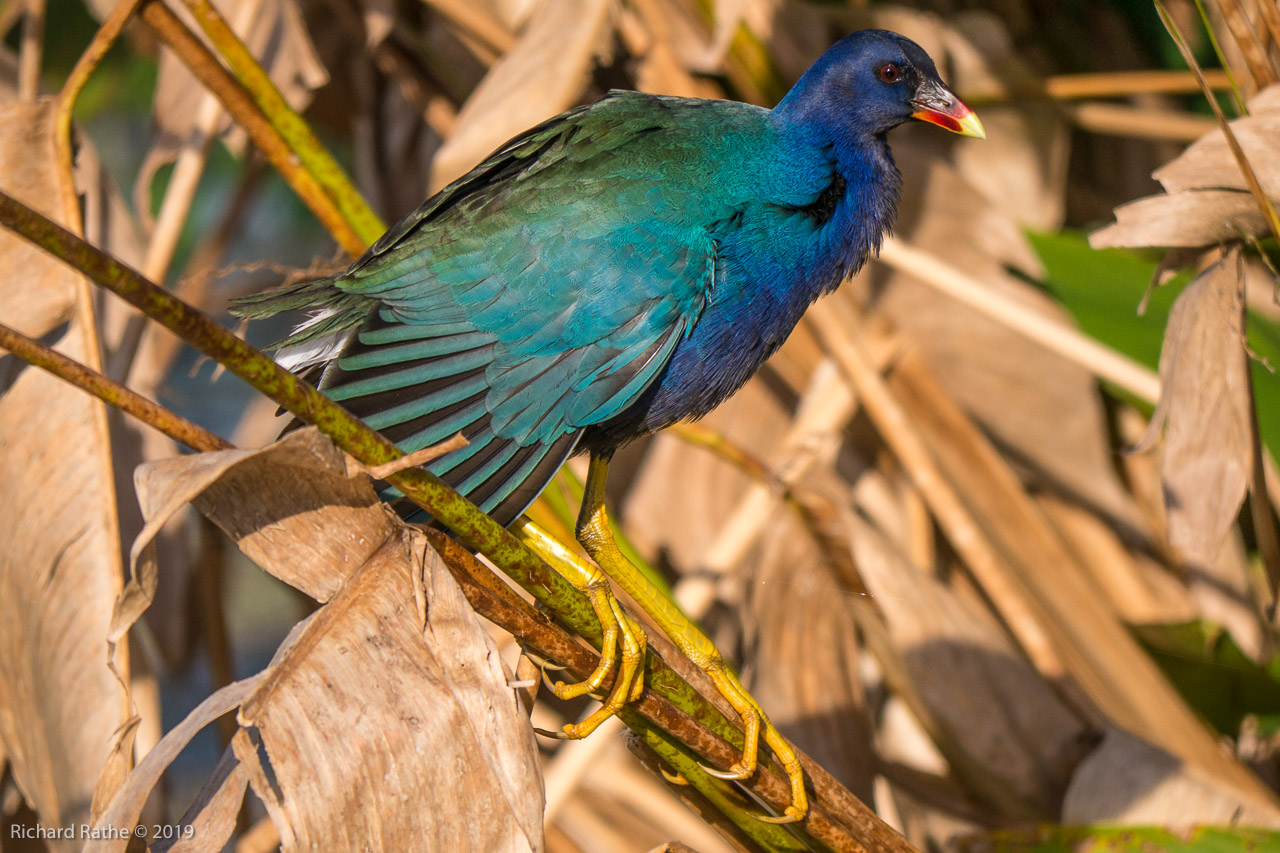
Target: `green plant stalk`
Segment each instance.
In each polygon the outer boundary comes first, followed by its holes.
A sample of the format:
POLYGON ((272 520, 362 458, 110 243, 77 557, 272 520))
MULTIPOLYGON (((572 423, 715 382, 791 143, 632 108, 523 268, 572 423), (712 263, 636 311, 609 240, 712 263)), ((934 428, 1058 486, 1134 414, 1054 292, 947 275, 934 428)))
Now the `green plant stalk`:
POLYGON ((309 126, 288 103, 265 71, 209 0, 182 0, 236 79, 252 98, 268 121, 299 160, 303 169, 312 175, 335 205, 342 217, 366 245, 374 242, 385 232, 386 226, 368 205, 347 174, 315 136, 309 126))
POLYGON ((266 158, 317 217, 343 249, 354 256, 363 253, 369 242, 358 234, 320 181, 305 168, 300 157, 264 115, 251 96, 192 32, 159 0, 151 0, 141 7, 140 17, 218 99, 266 158))
MULTIPOLYGON (((72 267, 121 298, 303 420, 320 428, 334 443, 367 466, 385 464, 404 455, 397 447, 261 352, 122 263, 0 191, 0 224, 72 267)), ((601 628, 584 596, 504 528, 427 471, 414 467, 389 476, 389 482, 453 531, 465 546, 485 555, 547 607, 572 630, 599 646, 601 628)), ((740 751, 743 733, 655 654, 646 655, 646 685, 740 751)), ((805 758, 806 770, 819 792, 848 807, 850 795, 821 768, 805 758)), ((778 776, 761 773, 753 781, 769 780, 770 802, 781 808, 789 802, 789 791, 778 776)), ((860 803, 854 824, 865 824, 869 812, 860 803)))
MULTIPOLYGON (((667 780, 670 793, 679 798, 693 812, 730 843, 733 849, 745 852, 770 848, 752 837, 725 814, 712 798, 704 795, 692 784, 681 784, 674 778, 673 767, 660 757, 639 734, 632 732, 625 739, 626 746, 645 769, 655 776, 661 776, 667 780)), ((732 796, 733 790, 728 788, 724 796, 732 796)))
POLYGON ((70 358, 7 326, 0 324, 0 347, 32 365, 40 368, 96 397, 111 406, 158 430, 175 441, 197 451, 214 451, 232 448, 230 443, 190 421, 70 358))
POLYGON ((810 848, 799 838, 782 825, 763 823, 755 817, 758 807, 737 790, 706 773, 698 758, 683 745, 661 729, 651 725, 642 728, 632 724, 631 717, 638 716, 634 711, 623 709, 619 714, 620 719, 639 736, 644 745, 684 778, 687 783, 740 831, 768 851, 805 851, 810 848))
MULTIPOLYGON (((1213 51, 1220 65, 1227 75, 1233 97, 1240 115, 1247 115, 1248 111, 1241 92, 1230 70, 1230 66, 1219 42, 1206 9, 1202 0, 1194 0, 1199 15, 1213 51)), ((1171 20, 1161 0, 1156 0, 1156 7, 1167 29, 1171 27, 1171 20)), ((1185 57, 1189 52, 1183 44, 1178 44, 1185 57)), ((1195 70, 1195 62, 1192 58, 1188 63, 1195 70)), ((1175 36, 1175 41, 1181 41, 1181 34, 1175 36)), ((1210 95, 1210 99, 1216 104, 1216 100, 1210 95)))

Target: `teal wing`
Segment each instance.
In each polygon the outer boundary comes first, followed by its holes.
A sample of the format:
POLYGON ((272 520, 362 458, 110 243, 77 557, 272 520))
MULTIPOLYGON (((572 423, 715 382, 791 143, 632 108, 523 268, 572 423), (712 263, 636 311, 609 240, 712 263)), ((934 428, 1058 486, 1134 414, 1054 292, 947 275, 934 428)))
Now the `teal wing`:
POLYGON ((572 452, 583 429, 625 411, 661 374, 676 346, 696 322, 716 278, 716 245, 706 224, 721 215, 695 180, 672 180, 671 158, 689 154, 653 98, 616 97, 565 115, 516 139, 394 228, 333 285, 377 307, 324 376, 324 391, 410 452, 462 432, 470 444, 430 464, 433 472, 506 524, 518 516, 572 452), (630 156, 613 156, 622 143, 630 156))

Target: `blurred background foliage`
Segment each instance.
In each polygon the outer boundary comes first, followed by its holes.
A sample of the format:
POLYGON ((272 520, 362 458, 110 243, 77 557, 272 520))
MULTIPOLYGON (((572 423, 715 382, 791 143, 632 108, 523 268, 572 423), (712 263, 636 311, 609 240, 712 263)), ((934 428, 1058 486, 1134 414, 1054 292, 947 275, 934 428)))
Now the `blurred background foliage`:
MULTIPOLYGON (((836 37, 867 25, 895 29, 919 41, 988 126, 987 142, 950 139, 921 126, 893 134, 906 183, 897 242, 820 307, 758 378, 696 430, 680 428, 631 448, 617 461, 612 501, 638 557, 661 573, 682 606, 705 624, 783 731, 922 851, 1280 851, 1280 656, 1273 610, 1280 551, 1275 540, 1273 455, 1280 447, 1280 302, 1275 298, 1277 244, 1221 142, 1210 144, 1182 183, 1151 177, 1197 140, 1221 138, 1218 122, 1155 4, 1142 0, 934 0, 227 0, 216 4, 384 220, 394 221, 516 131, 616 87, 771 104, 836 37), (1114 209, 1146 196, 1156 201, 1114 226, 1114 209), (1190 199, 1174 213, 1150 212, 1180 194, 1190 199), (858 350, 874 367, 857 374, 858 350)), ((81 197, 109 223, 88 238, 223 321, 228 298, 345 263, 330 234, 146 25, 134 20, 96 68, 75 103, 81 197), (89 177, 89 151, 106 178, 89 177)), ((259 568, 191 512, 161 534, 157 599, 131 635, 131 702, 141 721, 131 753, 140 758, 218 687, 266 668, 289 631, 318 604, 259 568)), ((643 772, 615 726, 581 743, 539 742, 546 799, 544 843, 549 851, 646 850, 675 839, 703 852, 754 846, 760 839, 719 835, 688 813, 660 778, 643 772)), ((1228 118, 1242 116, 1229 81, 1251 109, 1236 125, 1267 199, 1280 201, 1279 13, 1272 1, 1166 0, 1161 5, 1207 73, 1228 118)), ((280 431, 272 402, 107 301, 95 316, 103 371, 242 447, 264 446, 280 431)), ((0 4, 5 104, 61 90, 113 4, 105 0, 8 0, 0 4)), ((26 753, 11 729, 4 744, 3 849, 33 849, 6 828, 53 821, 34 781, 50 765, 65 817, 88 814, 88 793, 107 798, 124 775, 62 772, 54 759, 26 753)), ((117 419, 104 448, 116 472, 118 572, 143 521, 133 507, 132 468, 182 452, 172 442, 117 419)), ((150 822, 177 821, 198 797, 235 727, 201 732, 151 793, 144 814, 150 822)), ((252 795, 225 842, 246 852, 294 842, 252 795)), ((572 471, 530 513, 549 529, 565 532, 576 498, 572 471)), ((593 708, 541 695, 532 711, 534 725, 552 730, 593 708)), ((84 724, 68 706, 108 699, 49 698, 39 713, 110 732, 125 718, 84 724)), ((245 334, 261 346, 282 335, 285 325, 257 324, 245 334)), ((508 667, 519 667, 517 644, 492 628, 508 667)), ((40 501, 15 485, 3 509, 40 501)), ((92 599, 102 627, 115 593, 92 599)), ((11 625, 7 649, 35 642, 11 625)), ((9 187, 24 164, 8 162, 0 181, 9 187)))

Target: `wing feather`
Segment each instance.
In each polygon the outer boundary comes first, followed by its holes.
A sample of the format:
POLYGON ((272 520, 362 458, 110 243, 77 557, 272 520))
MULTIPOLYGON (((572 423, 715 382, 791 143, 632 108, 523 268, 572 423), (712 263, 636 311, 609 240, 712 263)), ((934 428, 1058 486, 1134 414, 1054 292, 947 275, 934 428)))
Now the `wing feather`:
POLYGON ((576 445, 583 429, 624 412, 656 379, 702 312, 714 284, 717 246, 707 226, 729 214, 702 196, 696 159, 702 154, 690 141, 655 133, 654 113, 667 103, 629 94, 572 112, 519 137, 394 228, 333 285, 351 296, 378 305, 325 376, 324 389, 410 452, 461 431, 472 444, 435 461, 429 468, 486 508, 524 509, 576 445), (627 161, 622 175, 614 148, 642 135, 654 140, 653 162, 627 161), (673 149, 676 162, 689 163, 689 181, 672 180, 673 149))

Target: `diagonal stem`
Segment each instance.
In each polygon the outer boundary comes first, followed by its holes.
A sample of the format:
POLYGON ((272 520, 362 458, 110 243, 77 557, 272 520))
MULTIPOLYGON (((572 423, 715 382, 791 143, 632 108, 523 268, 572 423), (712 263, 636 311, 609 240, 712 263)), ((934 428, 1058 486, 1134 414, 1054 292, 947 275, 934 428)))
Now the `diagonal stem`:
POLYGON ((236 79, 253 99, 262 114, 298 158, 303 170, 315 177, 344 219, 365 244, 371 244, 386 230, 386 226, 367 204, 346 173, 315 136, 309 126, 289 104, 262 67, 209 0, 183 0, 236 79))
POLYGON ((100 399, 106 403, 162 432, 175 441, 197 451, 211 451, 228 449, 233 445, 213 433, 78 362, 5 325, 0 324, 0 346, 33 366, 39 367, 100 399))
POLYGON ((345 250, 352 255, 360 255, 367 245, 319 180, 307 169, 282 135, 264 116, 252 97, 221 63, 161 0, 148 0, 141 10, 141 17, 151 28, 182 60, 197 78, 222 101, 225 108, 248 134, 255 144, 345 250))

